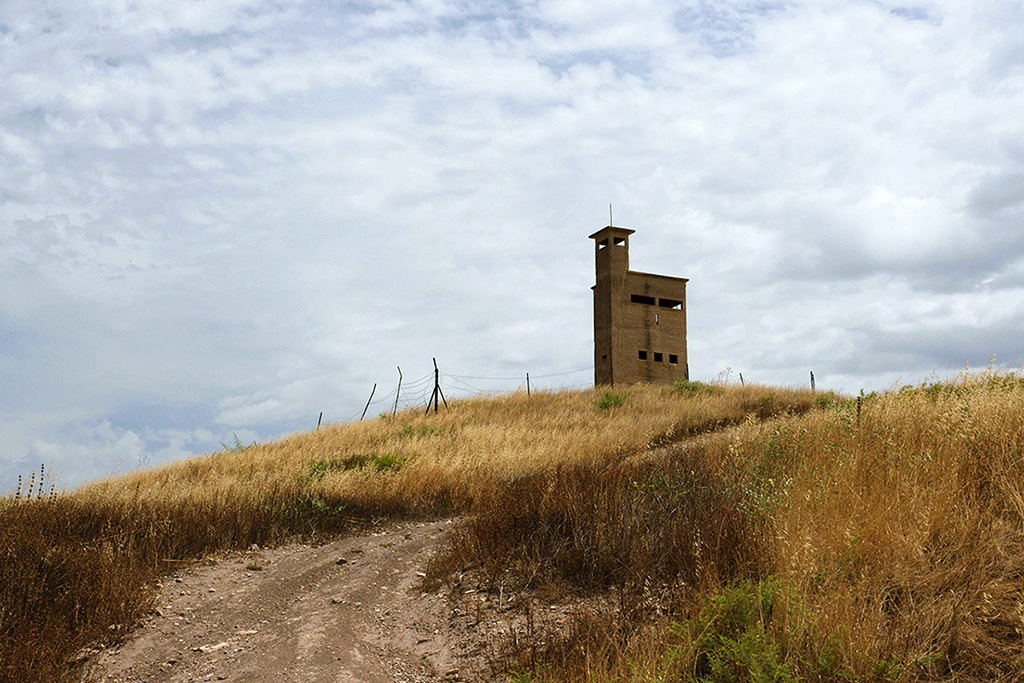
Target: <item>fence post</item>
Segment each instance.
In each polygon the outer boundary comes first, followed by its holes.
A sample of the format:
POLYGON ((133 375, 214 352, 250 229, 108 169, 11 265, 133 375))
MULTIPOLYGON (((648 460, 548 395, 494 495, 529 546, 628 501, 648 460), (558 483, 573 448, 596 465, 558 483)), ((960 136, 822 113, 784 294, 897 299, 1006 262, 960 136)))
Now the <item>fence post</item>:
MULTIPOLYGON (((435 384, 436 390, 446 408, 448 407, 439 382, 439 372, 436 361, 436 358, 433 358, 433 361, 435 369, 435 384)), ((435 412, 437 412, 437 403, 435 398, 435 412)))
POLYGON ((435 413, 438 413, 438 396, 447 408, 448 407, 439 383, 439 370, 436 362, 436 358, 433 358, 435 383, 431 398, 428 402, 426 413, 429 415, 431 403, 433 403, 435 413))
POLYGON ((377 387, 377 383, 374 383, 370 396, 359 420, 362 421, 367 411, 372 400, 374 394, 377 387))
POLYGON ((815 379, 813 371, 810 371, 810 381, 811 391, 814 392, 815 390, 815 379))
POLYGON ((397 387, 393 411, 393 416, 396 414, 400 393, 401 386, 403 377, 401 371, 400 366, 396 366, 398 370, 399 376, 398 389, 397 387))

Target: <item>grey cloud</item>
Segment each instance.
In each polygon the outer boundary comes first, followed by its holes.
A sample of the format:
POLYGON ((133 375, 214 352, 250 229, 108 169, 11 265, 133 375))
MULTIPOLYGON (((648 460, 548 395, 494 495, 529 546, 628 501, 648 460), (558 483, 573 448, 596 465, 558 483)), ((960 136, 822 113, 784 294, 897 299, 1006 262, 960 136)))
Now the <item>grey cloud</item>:
MULTIPOLYGON (((1012 230, 1020 165, 1012 94, 993 70, 950 75, 988 49, 982 19, 934 24, 869 6, 874 27, 863 29, 864 2, 814 9, 796 2, 691 3, 673 20, 665 3, 394 3, 388 4, 216 2, 193 16, 173 4, 84 9, 69 1, 52 3, 64 16, 52 35, 30 30, 0 37, 0 278, 0 371, 15 390, 5 395, 5 414, 22 416, 1 434, 6 461, 29 464, 48 457, 110 468, 109 458, 167 458, 216 447, 233 432, 260 439, 313 425, 320 410, 332 421, 359 413, 372 385, 429 373, 433 355, 452 376, 514 376, 564 372, 590 363, 591 232, 607 220, 607 203, 614 202, 616 222, 636 228, 635 268, 691 277, 692 370, 707 379, 726 366, 788 383, 803 380, 809 363, 862 385, 907 368, 929 370, 946 352, 915 351, 913 331, 936 329, 934 319, 908 324, 908 338, 860 356, 896 314, 955 300, 985 315, 1005 307, 1020 279, 1022 256, 1012 230)), ((0 22, 13 27, 42 25, 38 6, 2 4, 0 22)), ((962 344, 994 342, 963 332, 962 344)), ((964 322, 945 310, 951 329, 964 322)), ((506 388, 465 379, 479 389, 506 388)))
POLYGON ((679 31, 686 34, 695 34, 703 45, 716 57, 728 57, 738 55, 751 49, 758 21, 766 17, 785 10, 789 3, 781 1, 710 2, 701 0, 676 11, 672 19, 674 27, 679 31))
POLYGON ((210 423, 213 414, 208 405, 203 403, 192 403, 176 400, 172 401, 148 400, 142 395, 134 395, 131 402, 112 408, 108 415, 109 422, 125 429, 141 433, 147 429, 178 430, 193 430, 210 423))
POLYGON ((1012 282, 1004 277, 1003 273, 1024 254, 1024 247, 1010 239, 992 240, 966 234, 957 246, 940 251, 915 253, 908 251, 893 258, 880 259, 866 251, 864 247, 852 241, 837 240, 833 243, 803 244, 798 241, 791 242, 790 251, 773 264, 773 277, 807 281, 864 281, 879 275, 903 279, 921 291, 940 293, 948 293, 977 287, 1012 286, 1012 282))
POLYGON ((1013 212, 1019 222, 1020 214, 1024 212, 1024 172, 1012 172, 1000 175, 990 175, 977 184, 968 196, 968 209, 974 216, 985 219, 997 218, 1002 214, 1013 212))
POLYGON ((933 23, 938 23, 939 20, 932 15, 926 7, 918 6, 897 6, 888 10, 894 15, 912 21, 921 21, 933 23))
MULTIPOLYGON (((949 369, 958 370, 969 364, 973 367, 985 367, 994 356, 999 366, 1007 364, 1018 366, 1024 361, 1024 325, 1019 319, 988 326, 951 325, 947 327, 934 327, 896 332, 875 330, 862 332, 865 339, 864 356, 868 358, 876 354, 884 358, 892 358, 901 364, 892 363, 890 369, 905 367, 910 362, 944 371, 949 369)), ((843 369, 850 372, 860 372, 864 368, 851 364, 843 369)))

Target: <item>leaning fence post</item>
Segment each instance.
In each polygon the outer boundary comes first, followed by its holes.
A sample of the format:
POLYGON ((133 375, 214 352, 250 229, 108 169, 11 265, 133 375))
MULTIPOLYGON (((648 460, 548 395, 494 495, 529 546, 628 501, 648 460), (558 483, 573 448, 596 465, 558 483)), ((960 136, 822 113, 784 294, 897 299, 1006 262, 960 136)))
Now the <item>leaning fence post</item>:
POLYGON ((367 411, 372 400, 374 394, 377 387, 377 383, 374 383, 374 385, 369 398, 360 418, 360 422, 364 418, 367 411))

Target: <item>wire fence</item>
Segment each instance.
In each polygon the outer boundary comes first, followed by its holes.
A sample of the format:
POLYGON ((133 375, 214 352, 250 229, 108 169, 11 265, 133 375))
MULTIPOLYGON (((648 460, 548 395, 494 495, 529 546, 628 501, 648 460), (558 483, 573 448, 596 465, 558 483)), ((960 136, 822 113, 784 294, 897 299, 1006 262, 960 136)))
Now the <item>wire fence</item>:
MULTIPOLYGON (((463 398, 469 396, 478 396, 535 389, 540 390, 551 388, 574 389, 593 386, 593 366, 589 365, 575 369, 538 375, 526 373, 515 376, 492 376, 460 375, 438 372, 436 378, 437 384, 444 396, 463 398), (568 384, 559 382, 555 388, 542 381, 557 378, 567 378, 572 375, 579 375, 585 372, 590 373, 590 377, 568 384)), ((365 406, 354 413, 345 422, 355 421, 365 414, 377 414, 403 409, 427 407, 435 388, 435 372, 431 371, 417 379, 395 381, 395 386, 387 393, 378 396, 375 391, 365 406)))
MULTIPOLYGON (((344 422, 351 422, 367 414, 378 414, 402 409, 423 408, 429 405, 434 396, 435 386, 440 389, 442 396, 454 397, 481 396, 535 389, 542 390, 551 388, 564 389, 578 389, 593 386, 593 364, 575 369, 539 375, 524 374, 512 376, 488 376, 451 374, 438 371, 428 373, 414 380, 400 380, 390 392, 380 396, 372 393, 364 408, 355 413, 344 422), (553 386, 549 383, 533 383, 537 380, 564 378, 589 372, 588 377, 569 383, 558 382, 553 386)), ((727 368, 719 374, 718 382, 731 382, 733 369, 727 368)), ((810 371, 810 387, 813 392, 816 387, 814 372, 810 371)), ((739 373, 739 383, 745 384, 743 374, 739 373)))

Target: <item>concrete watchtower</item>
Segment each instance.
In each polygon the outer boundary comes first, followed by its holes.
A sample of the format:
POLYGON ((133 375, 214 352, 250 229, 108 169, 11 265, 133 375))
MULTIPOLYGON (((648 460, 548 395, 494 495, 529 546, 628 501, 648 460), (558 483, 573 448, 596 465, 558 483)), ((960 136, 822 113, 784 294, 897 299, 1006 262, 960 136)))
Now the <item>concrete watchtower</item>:
POLYGON ((688 279, 630 271, 628 254, 629 237, 636 231, 608 225, 589 237, 595 240, 596 283, 593 288, 594 300, 595 384, 627 384, 639 382, 670 383, 679 379, 688 379, 685 290, 688 279))

